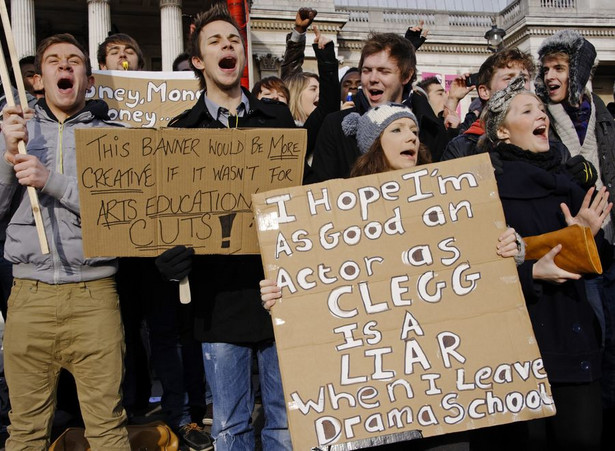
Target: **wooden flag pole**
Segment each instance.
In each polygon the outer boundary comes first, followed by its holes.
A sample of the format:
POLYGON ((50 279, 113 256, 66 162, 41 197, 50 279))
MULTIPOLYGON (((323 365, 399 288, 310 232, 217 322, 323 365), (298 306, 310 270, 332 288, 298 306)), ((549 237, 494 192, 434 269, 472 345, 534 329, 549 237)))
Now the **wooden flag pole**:
MULTIPOLYGON (((17 57, 17 52, 11 26, 7 8, 4 0, 0 0, 0 13, 4 31, 4 33, 9 53, 16 85, 19 97, 19 101, 23 108, 29 104, 26 96, 26 92, 22 76, 17 57)), ((9 84, 4 86, 10 86, 10 82, 9 84)))
MULTIPOLYGON (((10 56, 10 60, 13 66, 20 102, 24 112, 28 105, 22 76, 19 69, 15 46, 8 18, 8 14, 4 0, 0 0, 0 12, 2 16, 3 27, 10 56)), ((31 205, 41 249, 42 254, 48 254, 49 250, 36 189, 28 185, 27 190, 31 205)), ((10 78, 6 60, 2 51, 0 51, 0 74, 5 93, 7 104, 10 108, 15 106, 15 101, 11 86, 10 78)), ((25 142, 22 140, 18 142, 18 149, 20 154, 27 154, 25 142)))

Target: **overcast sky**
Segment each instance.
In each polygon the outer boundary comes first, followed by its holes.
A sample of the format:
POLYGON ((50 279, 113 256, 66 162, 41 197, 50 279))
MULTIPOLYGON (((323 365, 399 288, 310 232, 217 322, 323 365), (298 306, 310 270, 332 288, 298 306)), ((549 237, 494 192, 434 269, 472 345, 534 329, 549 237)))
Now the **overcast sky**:
POLYGON ((514 0, 335 0, 335 4, 348 7, 357 6, 361 7, 372 6, 390 9, 408 9, 431 10, 462 11, 499 12, 505 8, 507 4, 511 3, 514 0))

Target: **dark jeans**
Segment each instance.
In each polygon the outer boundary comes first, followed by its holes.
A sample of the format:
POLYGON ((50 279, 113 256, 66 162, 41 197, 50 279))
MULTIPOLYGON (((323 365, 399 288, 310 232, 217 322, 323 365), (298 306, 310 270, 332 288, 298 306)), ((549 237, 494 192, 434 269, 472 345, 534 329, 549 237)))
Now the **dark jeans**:
POLYGON ((122 387, 123 391, 123 404, 128 414, 129 418, 148 407, 151 392, 151 383, 148 358, 142 334, 142 325, 144 316, 143 305, 146 297, 143 293, 142 289, 145 283, 138 258, 120 258, 119 263, 119 268, 116 278, 123 324, 125 333, 125 373, 122 387))
POLYGON ((154 258, 125 258, 120 260, 120 269, 118 273, 118 285, 126 335, 126 355, 125 406, 134 411, 147 404, 151 387, 149 377, 148 357, 145 351, 140 329, 143 319, 147 325, 148 337, 146 341, 150 349, 149 362, 161 384, 163 392, 161 402, 162 411, 169 426, 176 429, 187 423, 194 422, 200 423, 205 413, 205 388, 203 362, 200 344, 193 339, 192 325, 193 321, 192 304, 182 305, 179 301, 177 284, 163 281, 154 263, 154 258))
POLYGON ((149 331, 149 338, 151 350, 151 364, 162 386, 163 391, 161 406, 170 426, 176 428, 191 422, 201 423, 206 410, 205 397, 205 379, 201 343, 193 339, 192 326, 193 319, 192 304, 184 305, 179 302, 177 284, 163 282, 159 292, 151 296, 146 312, 146 319, 149 331))
POLYGON ((0 308, 2 315, 3 319, 6 320, 7 306, 7 301, 10 294, 13 279, 12 274, 12 264, 7 261, 3 258, 4 250, 4 242, 0 246, 0 308))

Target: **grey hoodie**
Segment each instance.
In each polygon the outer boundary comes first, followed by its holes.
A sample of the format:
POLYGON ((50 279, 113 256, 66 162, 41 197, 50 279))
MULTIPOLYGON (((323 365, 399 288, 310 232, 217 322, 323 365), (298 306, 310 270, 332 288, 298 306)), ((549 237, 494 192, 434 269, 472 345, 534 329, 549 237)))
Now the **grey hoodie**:
POLYGON ((60 124, 47 108, 43 98, 35 106, 35 117, 27 123, 29 139, 27 146, 28 153, 37 156, 50 172, 48 181, 38 193, 42 216, 50 253, 42 255, 27 192, 18 184, 13 168, 3 157, 5 146, 4 139, 0 139, 0 218, 9 214, 11 200, 15 195, 20 197, 17 209, 11 218, 6 233, 5 258, 13 264, 13 277, 37 280, 50 284, 59 284, 94 280, 114 275, 117 265, 115 259, 85 259, 83 255, 80 210, 77 177, 75 142, 75 128, 121 126, 108 120, 108 108, 105 102, 98 100, 88 101, 84 109, 60 124))

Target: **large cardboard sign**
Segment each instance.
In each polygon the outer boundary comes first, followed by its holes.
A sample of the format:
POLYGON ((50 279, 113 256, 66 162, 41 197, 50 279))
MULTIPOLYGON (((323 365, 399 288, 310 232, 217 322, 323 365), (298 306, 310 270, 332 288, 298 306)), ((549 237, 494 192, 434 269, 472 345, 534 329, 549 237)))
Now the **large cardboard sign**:
POLYGON ((198 80, 192 72, 115 71, 93 71, 95 82, 94 86, 86 93, 86 98, 94 98, 104 100, 109 106, 109 114, 112 120, 122 122, 132 127, 142 127, 157 128, 167 126, 170 120, 182 112, 192 107, 200 95, 198 80))
POLYGON ((355 449, 359 447, 442 434, 551 415, 555 412, 549 385, 528 316, 513 259, 496 256, 496 240, 506 227, 489 156, 483 155, 405 170, 256 194, 253 198, 262 258, 267 276, 282 286, 282 299, 271 309, 294 449, 355 449))
POLYGON ((100 128, 76 130, 78 178, 84 251, 86 257, 109 256, 155 256, 176 245, 192 246, 200 254, 253 254, 259 252, 251 205, 251 194, 277 187, 295 186, 301 183, 307 133, 302 129, 144 129, 100 128))

